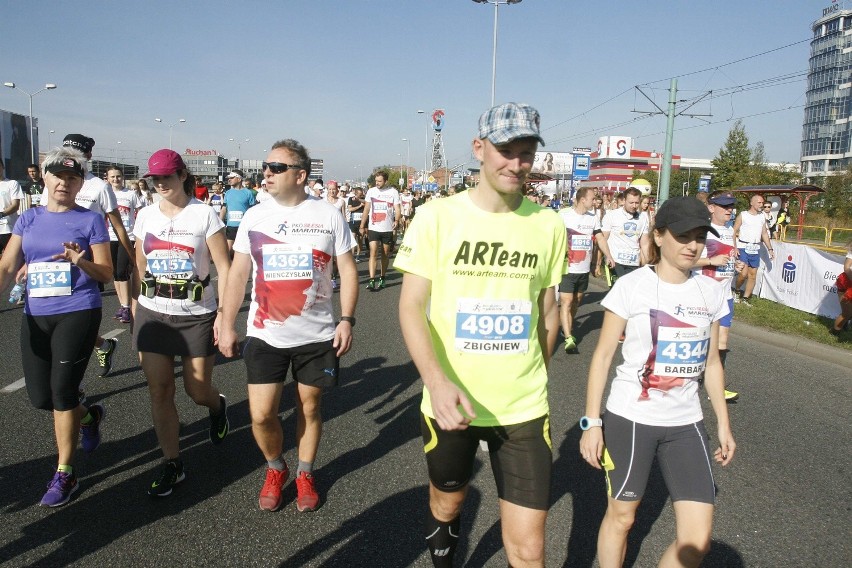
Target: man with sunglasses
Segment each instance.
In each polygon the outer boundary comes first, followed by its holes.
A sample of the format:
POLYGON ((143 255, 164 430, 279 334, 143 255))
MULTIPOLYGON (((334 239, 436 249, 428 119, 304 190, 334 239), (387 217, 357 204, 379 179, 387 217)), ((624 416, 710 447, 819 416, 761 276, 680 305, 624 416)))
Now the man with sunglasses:
POLYGON ((734 301, 747 307, 751 307, 750 300, 756 281, 757 269, 761 260, 759 255, 761 243, 764 243, 768 250, 770 259, 774 261, 774 254, 763 212, 765 200, 761 194, 755 194, 750 197, 750 209, 739 214, 734 225, 733 232, 736 245, 736 253, 738 260, 745 264, 736 279, 736 288, 738 296, 734 301), (745 283, 745 290, 741 289, 745 283))
POLYGON ((234 256, 222 305, 222 328, 219 335, 220 350, 227 357, 237 356, 239 349, 234 325, 249 275, 253 273, 252 292, 243 357, 247 370, 248 396, 254 437, 267 462, 266 477, 258 499, 261 510, 275 511, 283 504, 282 491, 290 473, 283 457, 283 430, 278 414, 284 383, 291 366, 296 389, 296 442, 298 457, 296 506, 300 512, 316 510, 320 505, 313 470, 322 430, 320 401, 323 390, 335 386, 338 380, 339 358, 350 350, 358 290, 358 275, 351 253, 352 243, 350 230, 339 210, 326 201, 309 198, 304 191, 305 181, 310 173, 311 161, 305 148, 293 139, 274 143, 263 166, 267 189, 272 198, 249 210, 243 218, 234 243, 234 256), (341 280, 340 295, 341 316, 335 319, 332 302, 332 259, 336 259, 341 280))
MULTIPOLYGON (((694 265, 697 271, 718 281, 728 290, 728 315, 719 320, 720 324, 718 347, 721 361, 724 367, 728 351, 727 345, 730 328, 732 323, 734 307, 732 287, 732 283, 735 273, 736 250, 734 246, 733 229, 728 226, 736 200, 730 192, 720 191, 713 191, 707 199, 707 206, 711 216, 711 226, 717 232, 718 236, 711 231, 707 233, 706 243, 701 256, 694 265)), ((725 389, 724 394, 727 401, 738 399, 739 393, 725 389)))
POLYGON ((550 502, 552 456, 547 398, 547 363, 554 347, 559 325, 555 288, 561 279, 566 250, 566 231, 557 214, 524 198, 524 187, 541 140, 538 111, 526 104, 506 103, 486 111, 480 118, 478 136, 472 141, 473 152, 481 165, 481 178, 477 187, 421 206, 404 237, 394 267, 404 273, 399 306, 400 322, 405 342, 424 384, 420 421, 430 482, 425 534, 434 566, 451 567, 460 532, 460 513, 473 473, 475 455, 480 443, 487 444, 499 498, 503 541, 510 566, 544 566, 545 523, 550 502))
POLYGON ((230 255, 233 256, 233 246, 239 226, 244 215, 248 209, 256 204, 256 199, 254 194, 250 189, 242 187, 242 182, 244 175, 242 170, 237 169, 230 172, 227 177, 228 184, 232 187, 224 195, 224 201, 220 213, 220 218, 226 222, 226 237, 230 255))

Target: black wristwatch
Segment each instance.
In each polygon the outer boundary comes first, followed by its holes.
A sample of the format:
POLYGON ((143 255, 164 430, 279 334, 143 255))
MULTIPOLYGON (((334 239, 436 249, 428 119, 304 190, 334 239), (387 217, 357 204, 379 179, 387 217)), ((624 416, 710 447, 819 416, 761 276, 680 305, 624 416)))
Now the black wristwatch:
POLYGON ((340 319, 341 322, 345 321, 346 322, 350 323, 350 324, 353 328, 356 324, 356 320, 354 316, 341 316, 340 319))

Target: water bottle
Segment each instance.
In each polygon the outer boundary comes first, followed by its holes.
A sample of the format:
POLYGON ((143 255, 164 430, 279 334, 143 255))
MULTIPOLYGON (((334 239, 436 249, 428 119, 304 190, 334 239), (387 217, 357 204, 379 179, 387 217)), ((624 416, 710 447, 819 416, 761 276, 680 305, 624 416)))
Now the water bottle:
POLYGON ((10 293, 9 300, 10 304, 16 303, 23 297, 25 290, 25 282, 20 282, 15 284, 10 293))

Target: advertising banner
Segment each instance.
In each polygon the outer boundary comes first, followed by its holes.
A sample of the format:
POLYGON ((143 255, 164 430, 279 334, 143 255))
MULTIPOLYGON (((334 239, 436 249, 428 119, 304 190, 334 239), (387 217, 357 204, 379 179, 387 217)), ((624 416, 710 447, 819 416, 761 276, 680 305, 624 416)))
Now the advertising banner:
POLYGON ((590 173, 590 155, 575 154, 573 157, 573 180, 588 180, 590 173))
POLYGON ((835 280, 843 268, 844 256, 825 252, 806 246, 776 241, 772 241, 776 257, 774 261, 770 261, 765 246, 761 251, 761 260, 764 267, 762 283, 759 296, 796 309, 825 317, 834 318, 840 314, 840 307, 835 284, 835 280))
POLYGON ((598 139, 597 150, 598 158, 623 159, 630 158, 632 147, 632 138, 624 136, 605 136, 598 139))
POLYGON ((559 176, 571 174, 573 163, 572 154, 567 152, 560 153, 556 152, 536 152, 531 172, 553 176, 559 176))
MULTIPOLYGON (((3 162, 5 170, 5 176, 10 179, 23 180, 27 178, 27 167, 32 161, 32 151, 31 146, 29 117, 22 115, 0 110, 0 158, 3 162)), ((38 143, 36 139, 36 151, 38 151, 38 143)), ((39 122, 35 118, 36 128, 39 122)))

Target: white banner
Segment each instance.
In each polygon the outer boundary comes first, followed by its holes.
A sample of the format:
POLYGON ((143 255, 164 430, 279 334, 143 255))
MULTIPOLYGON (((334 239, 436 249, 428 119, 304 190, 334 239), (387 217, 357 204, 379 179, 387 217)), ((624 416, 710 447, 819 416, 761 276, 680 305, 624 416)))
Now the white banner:
POLYGON ((840 314, 840 307, 835 284, 836 279, 843 268, 844 256, 824 252, 807 246, 776 241, 772 241, 775 254, 775 261, 770 261, 765 247, 761 247, 761 259, 764 270, 759 296, 796 309, 825 317, 834 318, 840 314))

